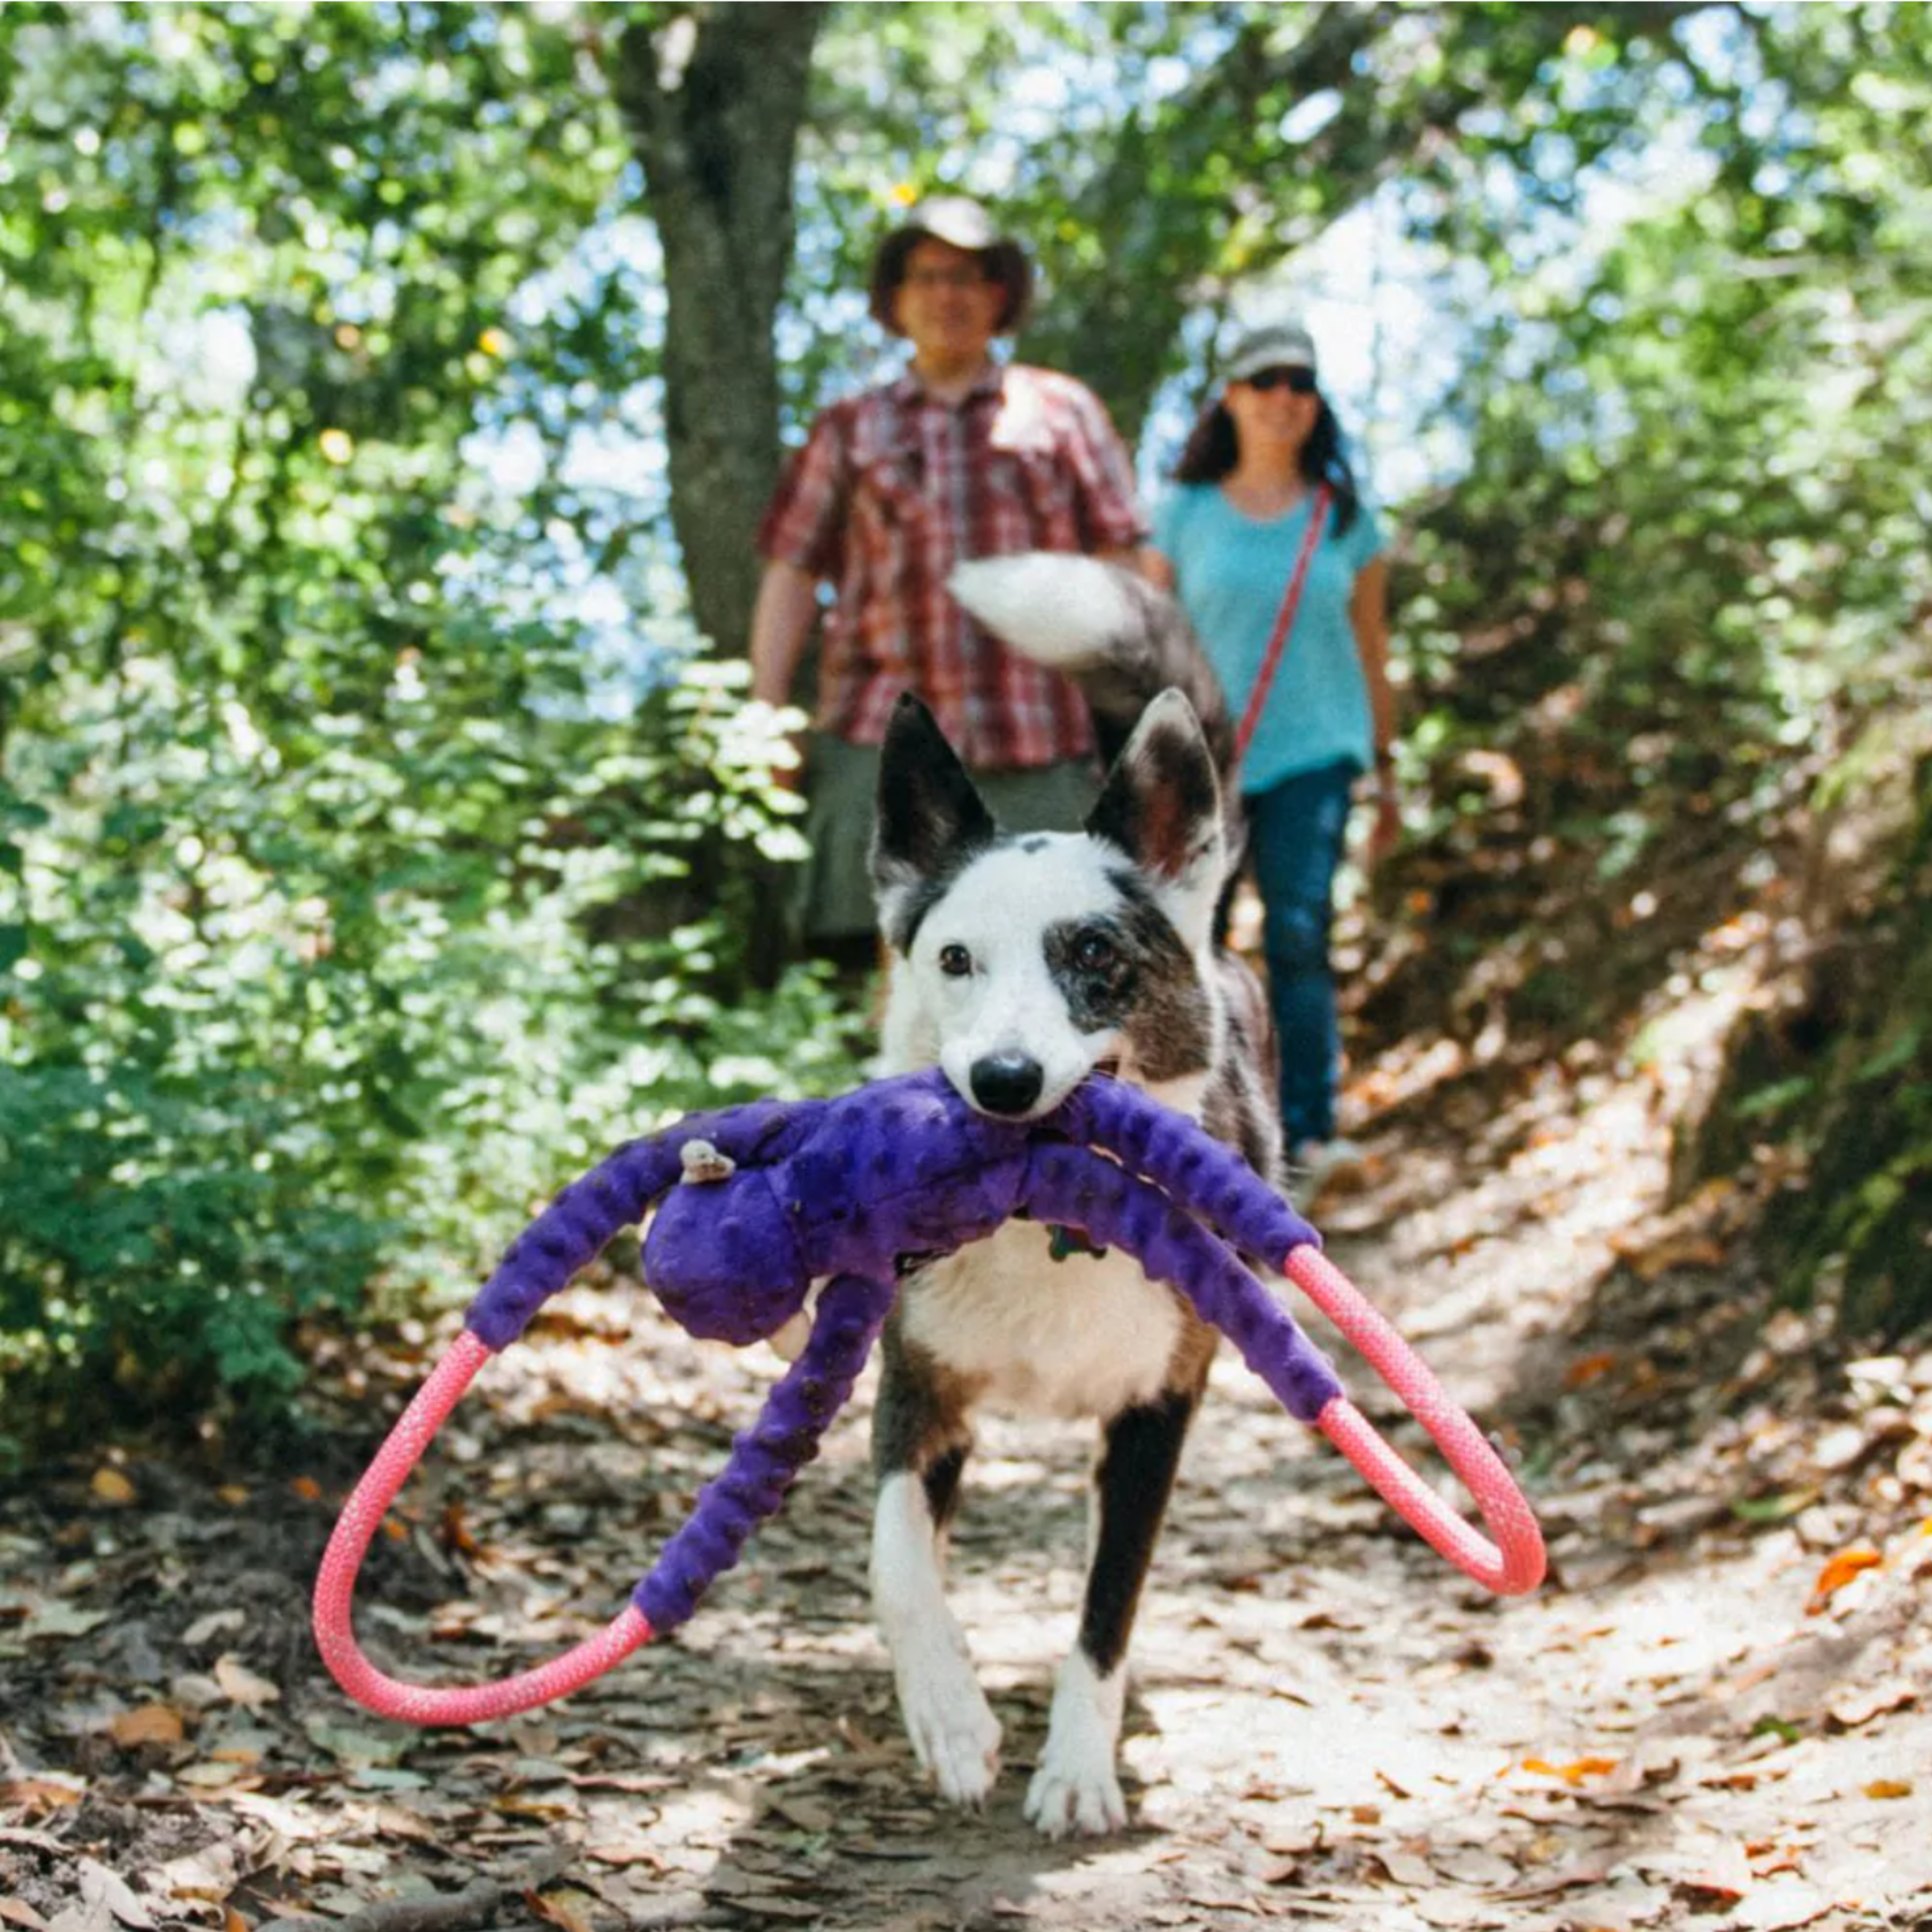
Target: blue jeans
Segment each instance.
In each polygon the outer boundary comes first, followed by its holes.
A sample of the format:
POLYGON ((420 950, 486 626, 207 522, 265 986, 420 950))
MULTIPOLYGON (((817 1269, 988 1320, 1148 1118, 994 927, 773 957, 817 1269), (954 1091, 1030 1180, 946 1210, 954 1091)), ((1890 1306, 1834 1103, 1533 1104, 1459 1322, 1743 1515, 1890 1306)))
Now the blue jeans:
POLYGON ((1356 766, 1345 762, 1296 775, 1244 800, 1249 826, 1250 863, 1264 914, 1264 945, 1270 1000, 1280 1054, 1280 1109, 1288 1143, 1332 1138, 1341 1049, 1335 985, 1329 956, 1334 878, 1341 860, 1356 766))

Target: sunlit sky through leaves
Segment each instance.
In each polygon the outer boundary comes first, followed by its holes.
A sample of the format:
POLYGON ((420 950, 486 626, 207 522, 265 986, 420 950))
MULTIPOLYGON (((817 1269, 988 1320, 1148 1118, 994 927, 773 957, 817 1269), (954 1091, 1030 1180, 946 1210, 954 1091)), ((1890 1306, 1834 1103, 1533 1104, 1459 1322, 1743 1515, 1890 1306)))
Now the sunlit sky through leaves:
MULTIPOLYGON (((1660 101, 1653 140, 1578 176, 1574 208, 1561 214, 1526 200, 1519 176, 1499 163, 1478 176, 1478 190, 1504 225, 1520 215, 1507 286, 1486 266, 1408 238, 1411 183, 1392 178, 1285 264, 1228 292, 1232 318, 1246 322, 1291 315, 1306 322, 1318 344, 1323 371, 1372 496, 1394 507, 1452 482, 1468 460, 1466 424, 1454 406, 1459 376, 1480 330, 1499 314, 1534 316, 1539 292, 1567 292, 1628 222, 1696 190, 1708 178, 1689 104, 1660 101)), ((494 349, 511 375, 464 448, 471 467, 464 509, 502 528, 527 523, 528 574, 515 586, 491 580, 490 601, 587 625, 611 667, 610 701, 620 705, 640 673, 639 632, 662 641, 664 616, 682 608, 682 586, 664 513, 668 499, 660 385, 654 376, 614 394, 544 391, 516 364, 514 331, 534 334, 614 286, 646 346, 662 332, 664 303, 661 260, 634 167, 624 172, 608 207, 561 264, 527 282, 510 305, 511 338, 494 349), (619 583, 565 519, 532 520, 531 499, 544 484, 613 505, 614 513, 650 526, 619 583), (649 625, 638 618, 640 594, 653 604, 649 625)), ((1111 50, 1098 38, 1089 51, 1022 23, 1034 36, 1031 63, 986 109, 982 136, 969 152, 944 156, 942 177, 994 202, 1026 177, 1029 153, 1057 124, 1118 118, 1125 110, 1111 50)), ((781 358, 800 368, 830 340, 840 345, 828 382, 832 392, 874 380, 897 365, 898 352, 865 318, 861 292, 814 270, 840 260, 839 236, 821 200, 802 192, 794 304, 778 321, 781 358)), ((154 362, 190 410, 240 407, 256 377, 254 346, 244 316, 176 285, 154 362)), ((1184 333, 1190 367, 1160 392, 1137 451, 1144 490, 1151 500, 1177 452, 1214 358, 1214 318, 1202 316, 1184 333)), ((1292 147, 1313 140, 1340 110, 1333 91, 1309 96, 1285 116, 1280 132, 1292 147)), ((1722 64, 1729 28, 1716 15, 1687 23, 1708 70, 1722 64)), ((1158 94, 1184 88, 1193 70, 1178 56, 1147 64, 1139 85, 1158 94)), ((410 68, 398 62, 389 84, 406 87, 410 68)), ((1776 112, 1760 93, 1756 112, 1776 112)))

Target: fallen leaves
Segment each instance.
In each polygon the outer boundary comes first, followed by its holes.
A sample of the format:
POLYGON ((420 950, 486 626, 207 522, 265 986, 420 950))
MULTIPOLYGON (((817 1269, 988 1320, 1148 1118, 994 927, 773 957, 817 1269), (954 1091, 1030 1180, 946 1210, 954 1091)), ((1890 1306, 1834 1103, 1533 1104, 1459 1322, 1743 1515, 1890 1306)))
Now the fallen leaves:
MULTIPOLYGON (((473 1733, 427 1733, 364 1718, 334 1694, 302 1638, 303 1594, 326 1520, 278 1472, 251 1471, 252 1505, 135 1467, 148 1510, 101 1503, 80 1465, 63 1502, 84 1534, 62 1540, 0 1509, 1 1635, 32 1685, 0 1796, 0 1932, 138 1932, 79 1898, 77 1853, 110 1865, 158 1924, 225 1932, 280 1912, 352 1922, 375 1900, 501 1898, 500 1919, 558 1928, 701 1920, 939 1929, 974 1914, 1111 1931, 1237 1926, 1257 1918, 1504 1932, 1562 1925, 1788 1932, 1827 1915, 1852 1863, 1882 1870, 1918 1826, 1932 1653, 1909 1635, 1916 1555, 1932 1569, 1932 1461, 1878 1456, 1932 1393, 1920 1363, 1871 1365, 1837 1407, 1784 1408, 1721 1382, 1706 1328, 1665 1309, 1682 1282, 1663 1284, 1641 1327, 1550 1338, 1570 1433, 1518 1424, 1559 1549, 1563 1586, 1518 1606, 1476 1602, 1344 1492, 1318 1460, 1282 1481, 1279 1411, 1222 1406, 1196 1438, 1137 1648, 1147 1719, 1130 1715, 1126 1763, 1138 1828, 1104 1846, 1042 1849, 1019 1816, 1025 1762, 1044 1738, 1060 1616, 1076 1622, 1084 1438, 1061 1466, 990 1443, 955 1557, 956 1593, 1013 1756, 986 1814, 955 1815, 920 1783, 892 1714, 891 1677, 866 1618, 864 1431, 848 1431, 680 1643, 541 1717, 473 1733), (1864 1546, 1883 1553, 1828 1597, 1840 1618, 1805 1626, 1803 1592, 1827 1557, 1864 1546), (1636 1539, 1678 1508, 1668 1556, 1641 1554, 1636 1539), (570 1870, 532 1879, 532 1852, 567 1852, 570 1870)), ((604 1412, 574 1396, 534 1424, 576 1354, 532 1344, 527 1390, 480 1406, 454 1508, 432 1482, 361 1614, 370 1640, 430 1671, 482 1676, 523 1659, 609 1577, 623 1580, 705 1478, 758 1384, 737 1357, 700 1360, 620 1297, 602 1305, 598 1336, 638 1327, 644 1400, 604 1412)), ((1443 1304, 1431 1355, 1490 1360, 1498 1338, 1466 1342, 1443 1304)), ((1778 1363, 1809 1363, 1808 1330, 1767 1321, 1778 1363)))
POLYGON ((85 1609, 68 1602, 54 1599, 41 1604, 32 1609, 22 1626, 22 1634, 26 1640, 65 1640, 86 1636, 111 1620, 111 1612, 85 1609))
POLYGON ((1781 1880, 1754 1892, 1740 1904, 1730 1920, 1740 1932, 1794 1932, 1834 1911, 1840 1902, 1832 1893, 1800 1880, 1781 1880))
POLYGON ((660 1875, 670 1869, 664 1858, 644 1840, 639 1839, 626 1842, 595 1841, 586 1846, 586 1856, 598 1864, 618 1869, 643 1866, 660 1875))
POLYGON ((232 1703, 252 1712, 257 1712, 281 1699, 280 1688, 248 1669, 235 1654, 226 1652, 214 1664, 213 1676, 223 1694, 232 1703))
POLYGON ((1748 1209, 1748 1198, 1733 1181, 1720 1179, 1708 1182, 1688 1200, 1631 1232, 1611 1234, 1606 1245, 1643 1282, 1653 1283, 1670 1272, 1685 1268, 1714 1270, 1723 1267, 1729 1259, 1730 1241, 1744 1223, 1748 1209))
POLYGON ((1827 1715, 1835 1726, 1842 1730, 1858 1730, 1880 1716, 1916 1705, 1920 1694, 1918 1685, 1894 1678, 1866 1686, 1850 1688, 1833 1698, 1826 1706, 1827 1715))
POLYGON ((17 1809, 29 1816, 44 1816, 80 1804, 86 1793, 86 1780, 57 1773, 12 1778, 0 1782, 0 1808, 17 1809))
POLYGON ((107 1727, 109 1734, 122 1749, 131 1750, 150 1744, 168 1745, 183 1742, 186 1728, 181 1713, 170 1706, 149 1703, 113 1718, 107 1727))
POLYGON ((108 1508, 122 1508, 133 1505, 138 1499, 138 1492, 134 1483, 119 1469, 110 1466, 99 1468, 90 1480, 89 1491, 95 1502, 108 1508))
POLYGON ((1689 1232, 1660 1237, 1645 1242, 1624 1241, 1613 1236, 1608 1245, 1643 1281, 1654 1281, 1666 1272, 1684 1268, 1716 1269, 1723 1267, 1728 1258, 1728 1250, 1720 1241, 1708 1235, 1689 1232))
POLYGON ((1694 1900, 1727 1906, 1744 1897, 1755 1881, 1747 1850, 1741 1844, 1726 1844, 1714 1848, 1708 1863, 1683 1874, 1677 1881, 1680 1889, 1694 1900))
POLYGON ((128 1932, 154 1932, 158 1922, 126 1881, 99 1862, 83 1856, 76 1860, 74 1875, 79 1892, 79 1903, 62 1911, 50 1922, 49 1932, 118 1932, 118 1928, 128 1928, 128 1932))
POLYGON ((1828 1560, 1820 1571, 1805 1609, 1808 1615, 1820 1615, 1829 1606, 1832 1598, 1865 1571, 1882 1567, 1885 1558, 1878 1550, 1862 1544, 1839 1551, 1828 1560))
POLYGON ((1496 1890, 1493 1895, 1499 1900, 1525 1901, 1555 1896, 1568 1892, 1596 1887, 1605 1882, 1614 1868, 1608 1859, 1593 1858, 1558 1866, 1496 1890))
POLYGON ((181 1641, 184 1648, 197 1648, 217 1636, 239 1634, 247 1628, 247 1619, 239 1610, 230 1609, 208 1614, 194 1622, 182 1634, 181 1641))
POLYGON ((524 1901, 542 1923, 560 1928, 560 1932, 594 1932, 594 1918, 598 1902, 592 1894, 573 1888, 553 1892, 525 1891, 524 1901))
POLYGON ((1819 1500, 1820 1492, 1815 1488, 1805 1488, 1750 1498, 1734 1499, 1728 1504, 1732 1514, 1742 1522, 1759 1525, 1777 1523, 1795 1516, 1819 1500))
POLYGON ((1622 1358, 1616 1351, 1600 1351, 1574 1360, 1565 1370, 1563 1379, 1564 1388, 1573 1390, 1584 1389, 1606 1376, 1618 1366, 1622 1358))
POLYGON ((1423 1890, 1436 1883, 1436 1874, 1430 1860, 1415 1849, 1401 1846, 1376 1849, 1369 1855, 1373 1863, 1378 1865, 1393 1882, 1414 1889, 1423 1890))
POLYGON ((1616 1770, 1618 1760, 1605 1756, 1590 1756, 1558 1766, 1538 1757, 1523 1760, 1520 1768, 1537 1774, 1557 1778, 1574 1788, 1580 1786, 1590 1778, 1606 1776, 1616 1770))

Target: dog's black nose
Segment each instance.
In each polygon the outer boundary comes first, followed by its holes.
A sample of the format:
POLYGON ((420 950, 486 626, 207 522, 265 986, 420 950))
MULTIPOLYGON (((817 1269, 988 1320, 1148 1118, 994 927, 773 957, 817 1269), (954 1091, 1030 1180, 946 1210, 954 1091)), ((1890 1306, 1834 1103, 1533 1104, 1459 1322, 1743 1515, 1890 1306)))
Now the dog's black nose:
POLYGON ((1044 1074, 1040 1064, 1024 1053, 1011 1052, 988 1055, 975 1062, 970 1070, 972 1094, 976 1104, 988 1114, 1003 1116, 1021 1116, 1034 1105, 1042 1090, 1044 1074))

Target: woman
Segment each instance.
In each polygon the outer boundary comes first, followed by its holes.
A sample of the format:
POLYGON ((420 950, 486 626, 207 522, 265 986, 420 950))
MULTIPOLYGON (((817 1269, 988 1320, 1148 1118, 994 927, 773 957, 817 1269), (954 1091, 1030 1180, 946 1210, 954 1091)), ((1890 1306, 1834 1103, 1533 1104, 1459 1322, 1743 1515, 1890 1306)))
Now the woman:
POLYGON ((1335 1103, 1340 1053, 1334 981, 1328 956, 1334 884, 1356 778, 1372 770, 1376 787, 1373 852, 1391 847, 1400 831, 1393 766, 1394 704, 1387 670, 1387 586, 1381 535, 1350 474, 1334 413, 1318 388, 1314 344, 1300 327, 1278 325, 1250 332, 1233 346, 1222 389, 1197 422, 1154 522, 1153 573, 1174 590, 1220 676, 1234 715, 1250 728, 1239 778, 1249 824, 1250 862, 1264 913, 1264 948, 1281 1060, 1281 1105, 1291 1160, 1313 1184, 1354 1151, 1336 1138, 1335 1103), (1262 679, 1271 641, 1284 615, 1290 618, 1270 676, 1262 679))

